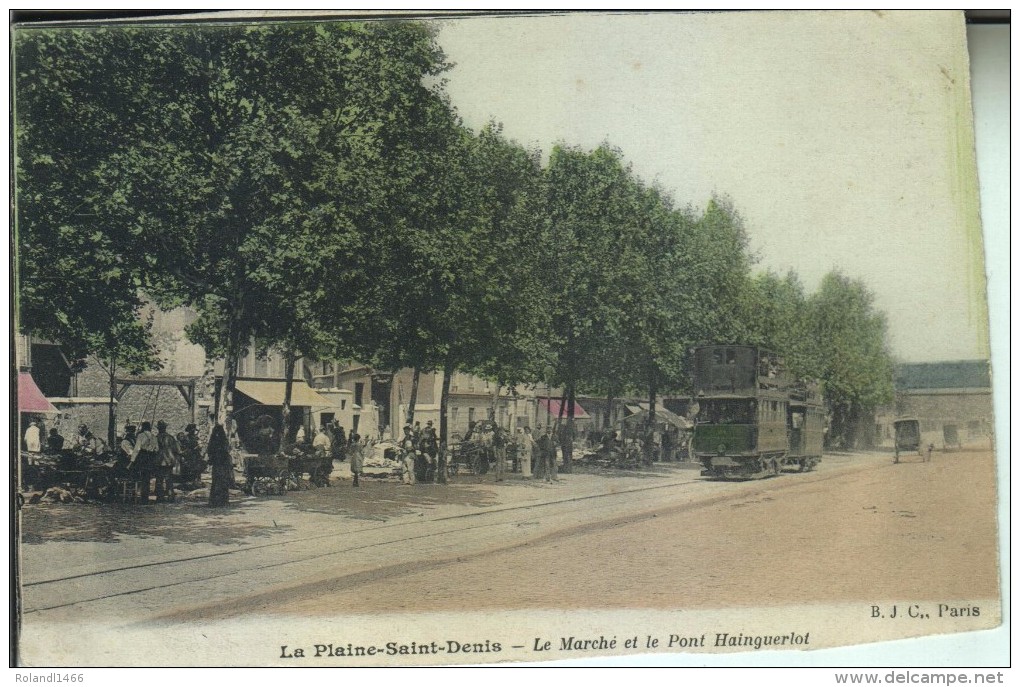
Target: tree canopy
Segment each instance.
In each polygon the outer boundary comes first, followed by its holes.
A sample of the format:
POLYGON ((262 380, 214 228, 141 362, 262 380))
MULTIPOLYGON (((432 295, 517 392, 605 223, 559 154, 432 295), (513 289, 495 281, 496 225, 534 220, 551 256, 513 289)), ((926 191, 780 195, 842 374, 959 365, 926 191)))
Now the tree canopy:
POLYGON ((577 393, 648 394, 687 390, 689 347, 712 341, 765 345, 783 354, 798 375, 823 379, 840 432, 847 432, 856 417, 890 398, 891 376, 885 321, 864 284, 834 272, 809 296, 796 275, 753 274, 744 221, 726 196, 708 198, 703 210, 677 203, 673 191, 645 183, 609 143, 588 151, 562 142, 547 157, 507 139, 495 122, 473 132, 463 125, 443 89, 441 75, 448 66, 429 25, 413 22, 336 22, 241 26, 119 27, 17 31, 15 37, 15 145, 18 314, 20 327, 60 341, 78 354, 97 353, 139 370, 154 363, 154 353, 142 311, 143 293, 164 308, 186 304, 200 314, 187 335, 225 363, 217 420, 226 421, 239 357, 250 346, 319 358, 358 359, 381 369, 459 370, 480 374, 505 386, 536 384, 563 386, 570 418, 577 393))

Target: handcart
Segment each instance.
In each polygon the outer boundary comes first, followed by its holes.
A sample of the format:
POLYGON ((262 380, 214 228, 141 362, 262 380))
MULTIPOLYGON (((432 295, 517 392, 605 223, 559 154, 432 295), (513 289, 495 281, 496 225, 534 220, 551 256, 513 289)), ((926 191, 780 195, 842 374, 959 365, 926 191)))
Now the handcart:
POLYGON ((261 454, 247 457, 244 463, 245 489, 247 493, 256 496, 261 496, 285 493, 292 480, 292 474, 287 455, 277 455, 261 454))

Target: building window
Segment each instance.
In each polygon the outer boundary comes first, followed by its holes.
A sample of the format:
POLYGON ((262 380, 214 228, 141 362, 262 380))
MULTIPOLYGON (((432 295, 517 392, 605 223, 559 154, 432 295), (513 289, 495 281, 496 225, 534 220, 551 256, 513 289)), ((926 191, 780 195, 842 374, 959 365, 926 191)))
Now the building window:
POLYGON ((341 410, 344 410, 346 405, 346 399, 341 399, 341 410))
POLYGON ((454 407, 451 411, 451 418, 452 424, 456 426, 458 421, 459 409, 454 407))
POLYGON ((473 407, 468 409, 468 420, 469 424, 473 422, 474 422, 475 418, 475 407, 474 409, 473 407))
POLYGON ((364 389, 365 384, 362 382, 358 382, 353 386, 355 386, 354 393, 354 401, 355 405, 361 406, 363 401, 364 389))
POLYGON ((253 370, 253 376, 258 377, 268 377, 268 370, 269 362, 267 359, 256 357, 254 361, 253 370))

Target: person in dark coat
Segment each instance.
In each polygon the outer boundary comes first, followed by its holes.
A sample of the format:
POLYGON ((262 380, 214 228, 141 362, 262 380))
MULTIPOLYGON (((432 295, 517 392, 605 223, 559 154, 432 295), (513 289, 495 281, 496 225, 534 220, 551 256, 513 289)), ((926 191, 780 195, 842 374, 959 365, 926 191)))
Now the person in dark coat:
POLYGON ((432 421, 430 419, 427 423, 426 428, 422 431, 419 448, 426 461, 426 471, 423 479, 418 480, 427 483, 431 483, 435 481, 438 464, 438 437, 432 421))
POLYGON ((141 422, 141 429, 136 438, 129 465, 129 470, 135 470, 141 486, 141 492, 140 497, 143 504, 148 504, 153 479, 157 480, 157 494, 163 494, 158 484, 159 478, 158 472, 161 459, 158 441, 155 434, 152 434, 151 422, 141 422))
POLYGON ((47 448, 50 453, 59 453, 62 451, 65 441, 64 437, 60 435, 57 428, 53 428, 49 430, 49 435, 47 439, 47 448))
POLYGON ((223 507, 229 504, 229 490, 233 480, 233 470, 230 453, 230 448, 224 428, 221 424, 217 424, 212 431, 207 448, 207 455, 212 471, 212 486, 210 490, 209 505, 213 507, 223 507))
POLYGON ((538 441, 538 446, 540 454, 540 459, 543 469, 543 477, 546 482, 554 481, 558 481, 556 458, 557 446, 550 427, 546 427, 545 431, 538 441))

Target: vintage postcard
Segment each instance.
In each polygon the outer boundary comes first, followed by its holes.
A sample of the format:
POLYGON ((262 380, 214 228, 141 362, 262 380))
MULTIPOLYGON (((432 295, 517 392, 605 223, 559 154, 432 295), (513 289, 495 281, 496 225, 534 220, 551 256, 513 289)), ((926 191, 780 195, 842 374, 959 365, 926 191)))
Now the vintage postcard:
POLYGON ((19 457, 14 475, 19 666, 406 666, 540 662, 657 654, 704 665, 725 655, 792 664, 825 649, 998 628, 1003 619, 989 331, 965 25, 961 12, 823 11, 386 16, 219 14, 111 21, 15 23, 12 30, 15 315, 19 457))

